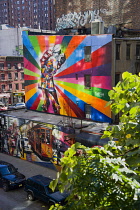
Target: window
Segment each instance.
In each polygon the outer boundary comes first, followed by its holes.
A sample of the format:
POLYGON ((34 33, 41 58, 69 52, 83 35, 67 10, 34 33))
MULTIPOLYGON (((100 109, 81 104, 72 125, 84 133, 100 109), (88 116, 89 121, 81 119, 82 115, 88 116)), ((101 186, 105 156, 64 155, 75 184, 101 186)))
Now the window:
POLYGON ((19 84, 15 84, 15 89, 18 90, 19 88, 19 84))
POLYGON ((91 105, 89 104, 85 104, 85 112, 86 118, 91 118, 91 105))
POLYGON ((130 46, 132 45, 128 44, 126 46, 126 60, 130 60, 130 46))
POLYGON ((1 74, 1 80, 5 80, 5 74, 1 74))
POLYGON ((90 87, 91 89, 91 75, 84 75, 84 82, 85 88, 89 89, 90 87))
POLYGON ((15 80, 18 80, 18 73, 15 73, 15 80))
POLYGON ((120 80, 120 73, 116 73, 115 76, 115 87, 117 84, 120 80))
POLYGON ((136 60, 140 60, 140 45, 138 43, 136 46, 136 60))
POLYGON ((24 78, 24 74, 25 73, 21 72, 21 77, 22 81, 24 78))
POLYGON ((12 74, 10 73, 8 73, 8 79, 12 79, 12 74))
POLYGON ((91 46, 85 46, 84 49, 84 56, 85 62, 87 62, 91 61, 91 46))
POLYGON ((75 74, 76 80, 78 80, 78 74, 75 74))
POLYGON ((0 69, 4 69, 4 63, 0 63, 0 69))
POLYGON ((1 86, 3 91, 5 90, 5 85, 3 85, 1 86))
POLYGON ((22 89, 26 88, 24 87, 24 83, 22 83, 22 89))
POLYGON ((12 90, 12 84, 9 84, 9 90, 12 90))
POLYGON ((9 62, 7 65, 8 69, 11 69, 11 64, 9 62))
POLYGON ((116 44, 116 60, 120 60, 120 44, 116 44))

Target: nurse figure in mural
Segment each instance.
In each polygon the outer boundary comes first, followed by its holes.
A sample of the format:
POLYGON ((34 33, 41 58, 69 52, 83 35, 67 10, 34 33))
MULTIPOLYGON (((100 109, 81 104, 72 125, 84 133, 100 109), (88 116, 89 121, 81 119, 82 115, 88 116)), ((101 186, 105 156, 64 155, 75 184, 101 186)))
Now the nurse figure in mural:
POLYGON ((43 110, 49 113, 54 113, 59 114, 60 112, 60 108, 59 104, 55 87, 53 77, 56 73, 59 68, 60 70, 61 65, 65 62, 66 59, 64 53, 61 52, 61 46, 59 43, 52 48, 49 49, 45 52, 40 60, 41 64, 41 87, 38 88, 41 88, 43 90, 44 98, 45 96, 45 101, 43 106, 43 110))

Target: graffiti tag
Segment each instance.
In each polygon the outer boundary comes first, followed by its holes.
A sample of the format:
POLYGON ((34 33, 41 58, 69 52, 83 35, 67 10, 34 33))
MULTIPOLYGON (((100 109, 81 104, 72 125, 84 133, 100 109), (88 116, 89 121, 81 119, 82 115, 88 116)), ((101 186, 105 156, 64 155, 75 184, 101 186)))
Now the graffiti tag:
POLYGON ((105 9, 99 9, 101 10, 96 10, 90 11, 92 10, 76 13, 77 12, 71 13, 69 13, 66 15, 63 14, 60 18, 57 18, 56 23, 56 30, 59 31, 60 29, 69 28, 77 27, 81 26, 85 26, 85 24, 90 23, 96 19, 101 20, 102 20, 101 15, 100 17, 100 13, 105 14, 106 14, 107 10, 105 9))

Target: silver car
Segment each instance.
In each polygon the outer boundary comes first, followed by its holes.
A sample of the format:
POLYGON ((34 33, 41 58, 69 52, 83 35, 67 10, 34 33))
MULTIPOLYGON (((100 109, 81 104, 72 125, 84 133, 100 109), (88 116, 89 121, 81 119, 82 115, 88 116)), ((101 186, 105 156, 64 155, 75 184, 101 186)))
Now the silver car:
POLYGON ((15 109, 26 108, 26 107, 25 103, 21 102, 22 103, 18 103, 8 106, 8 109, 15 109))

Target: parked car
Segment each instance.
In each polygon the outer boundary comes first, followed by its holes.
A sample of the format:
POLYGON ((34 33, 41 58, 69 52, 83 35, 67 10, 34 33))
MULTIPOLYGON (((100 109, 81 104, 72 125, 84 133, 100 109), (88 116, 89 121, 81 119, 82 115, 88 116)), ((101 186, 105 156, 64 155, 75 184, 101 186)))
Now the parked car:
POLYGON ((20 187, 24 186, 26 179, 24 175, 18 172, 18 169, 16 168, 10 163, 0 160, 0 184, 5 192, 9 191, 11 189, 16 187, 20 187))
POLYGON ((4 104, 0 104, 0 111, 8 110, 7 109, 7 108, 4 104))
POLYGON ((37 176, 33 176, 27 179, 26 182, 24 190, 27 192, 27 199, 31 201, 36 200, 34 199, 39 199, 50 204, 51 205, 57 203, 65 204, 68 193, 60 193, 60 191, 56 190, 53 192, 49 187, 49 185, 52 180, 52 179, 49 178, 41 175, 35 175, 37 176))
POLYGON ((23 102, 19 103, 18 103, 11 105, 8 106, 8 109, 15 109, 26 108, 26 107, 25 103, 21 103, 23 102))

